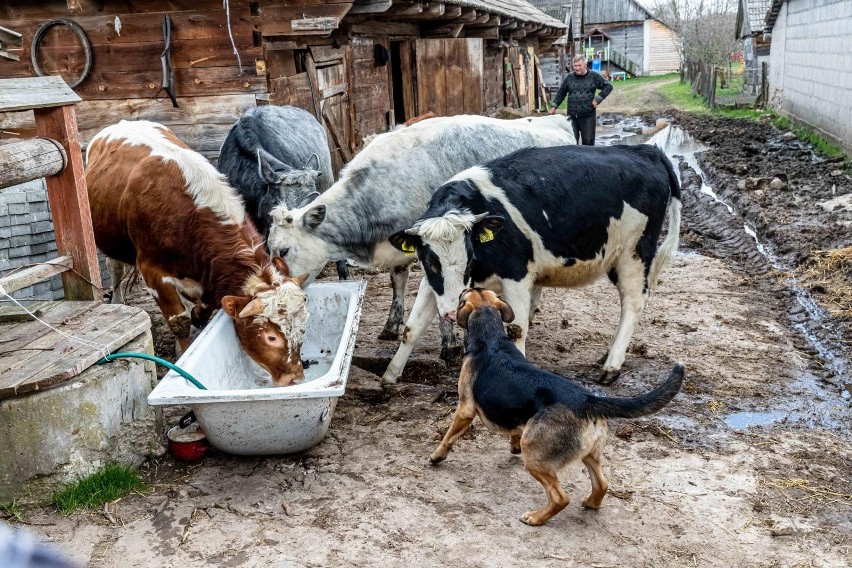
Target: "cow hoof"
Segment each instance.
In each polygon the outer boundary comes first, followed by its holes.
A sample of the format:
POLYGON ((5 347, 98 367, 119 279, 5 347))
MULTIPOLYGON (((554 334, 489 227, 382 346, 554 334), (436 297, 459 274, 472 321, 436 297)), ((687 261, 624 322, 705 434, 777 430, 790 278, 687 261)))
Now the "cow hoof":
POLYGON ((461 360, 463 353, 463 346, 451 346, 443 347, 441 351, 440 358, 449 364, 457 362, 461 360))
POLYGON ((398 380, 398 374, 388 371, 386 371, 383 375, 381 379, 381 384, 396 384, 398 380))
POLYGON ((399 341, 399 331, 394 331, 387 329, 383 329, 381 333, 379 334, 378 339, 381 340, 386 340, 399 341))
POLYGON ((621 370, 611 370, 609 371, 602 371, 598 379, 598 383, 605 385, 612 384, 620 376, 621 370))
POLYGON ((336 263, 336 267, 339 280, 348 280, 349 278, 348 270, 346 261, 339 261, 336 263))

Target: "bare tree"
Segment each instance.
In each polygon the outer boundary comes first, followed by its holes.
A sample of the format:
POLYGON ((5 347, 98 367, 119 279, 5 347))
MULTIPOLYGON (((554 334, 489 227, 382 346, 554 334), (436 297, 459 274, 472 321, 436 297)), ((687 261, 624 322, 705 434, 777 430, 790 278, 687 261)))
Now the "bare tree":
POLYGON ((737 49, 738 43, 735 32, 736 12, 736 3, 732 0, 655 0, 650 9, 655 16, 676 31, 681 43, 680 48, 683 59, 717 65, 727 64, 731 53, 737 49))

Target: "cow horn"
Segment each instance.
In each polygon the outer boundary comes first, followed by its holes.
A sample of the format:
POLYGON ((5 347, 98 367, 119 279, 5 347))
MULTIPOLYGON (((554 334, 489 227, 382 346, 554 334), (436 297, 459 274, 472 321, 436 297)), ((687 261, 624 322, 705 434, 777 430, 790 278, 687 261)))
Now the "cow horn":
POLYGON ((410 228, 405 230, 405 233, 411 235, 417 235, 419 234, 416 228, 410 228))
POLYGON ((262 300, 259 298, 255 298, 239 313, 239 317, 244 318, 256 315, 264 311, 264 306, 262 300))
POLYGON ((310 273, 304 273, 306 274, 299 275, 292 278, 292 281, 296 284, 301 288, 304 284, 309 278, 310 277, 310 273))
POLYGON ((478 223, 484 219, 490 214, 486 213, 482 213, 480 214, 474 215, 474 223, 478 223))

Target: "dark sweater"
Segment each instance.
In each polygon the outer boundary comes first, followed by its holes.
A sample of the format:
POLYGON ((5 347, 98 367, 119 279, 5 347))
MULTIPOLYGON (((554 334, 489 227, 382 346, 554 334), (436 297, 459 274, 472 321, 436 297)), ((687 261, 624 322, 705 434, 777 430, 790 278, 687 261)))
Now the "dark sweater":
POLYGON ((599 104, 608 96, 613 88, 611 84, 605 78, 595 71, 589 70, 582 76, 577 76, 574 72, 567 75, 563 81, 558 92, 552 102, 552 106, 558 107, 567 94, 568 98, 567 112, 569 116, 582 116, 596 112, 591 102, 596 99, 599 104), (600 94, 595 94, 596 90, 600 90, 600 94))

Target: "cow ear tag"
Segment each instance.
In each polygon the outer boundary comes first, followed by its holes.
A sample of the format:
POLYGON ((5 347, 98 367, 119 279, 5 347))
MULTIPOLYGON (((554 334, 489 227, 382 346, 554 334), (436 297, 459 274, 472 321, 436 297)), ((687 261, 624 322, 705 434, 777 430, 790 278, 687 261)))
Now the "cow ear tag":
POLYGON ((406 256, 411 256, 415 254, 415 250, 414 246, 408 243, 408 241, 404 241, 401 246, 401 249, 406 256))
POLYGON ((479 239, 480 243, 485 243, 494 240, 494 235, 492 231, 488 228, 484 228, 479 235, 479 239))

